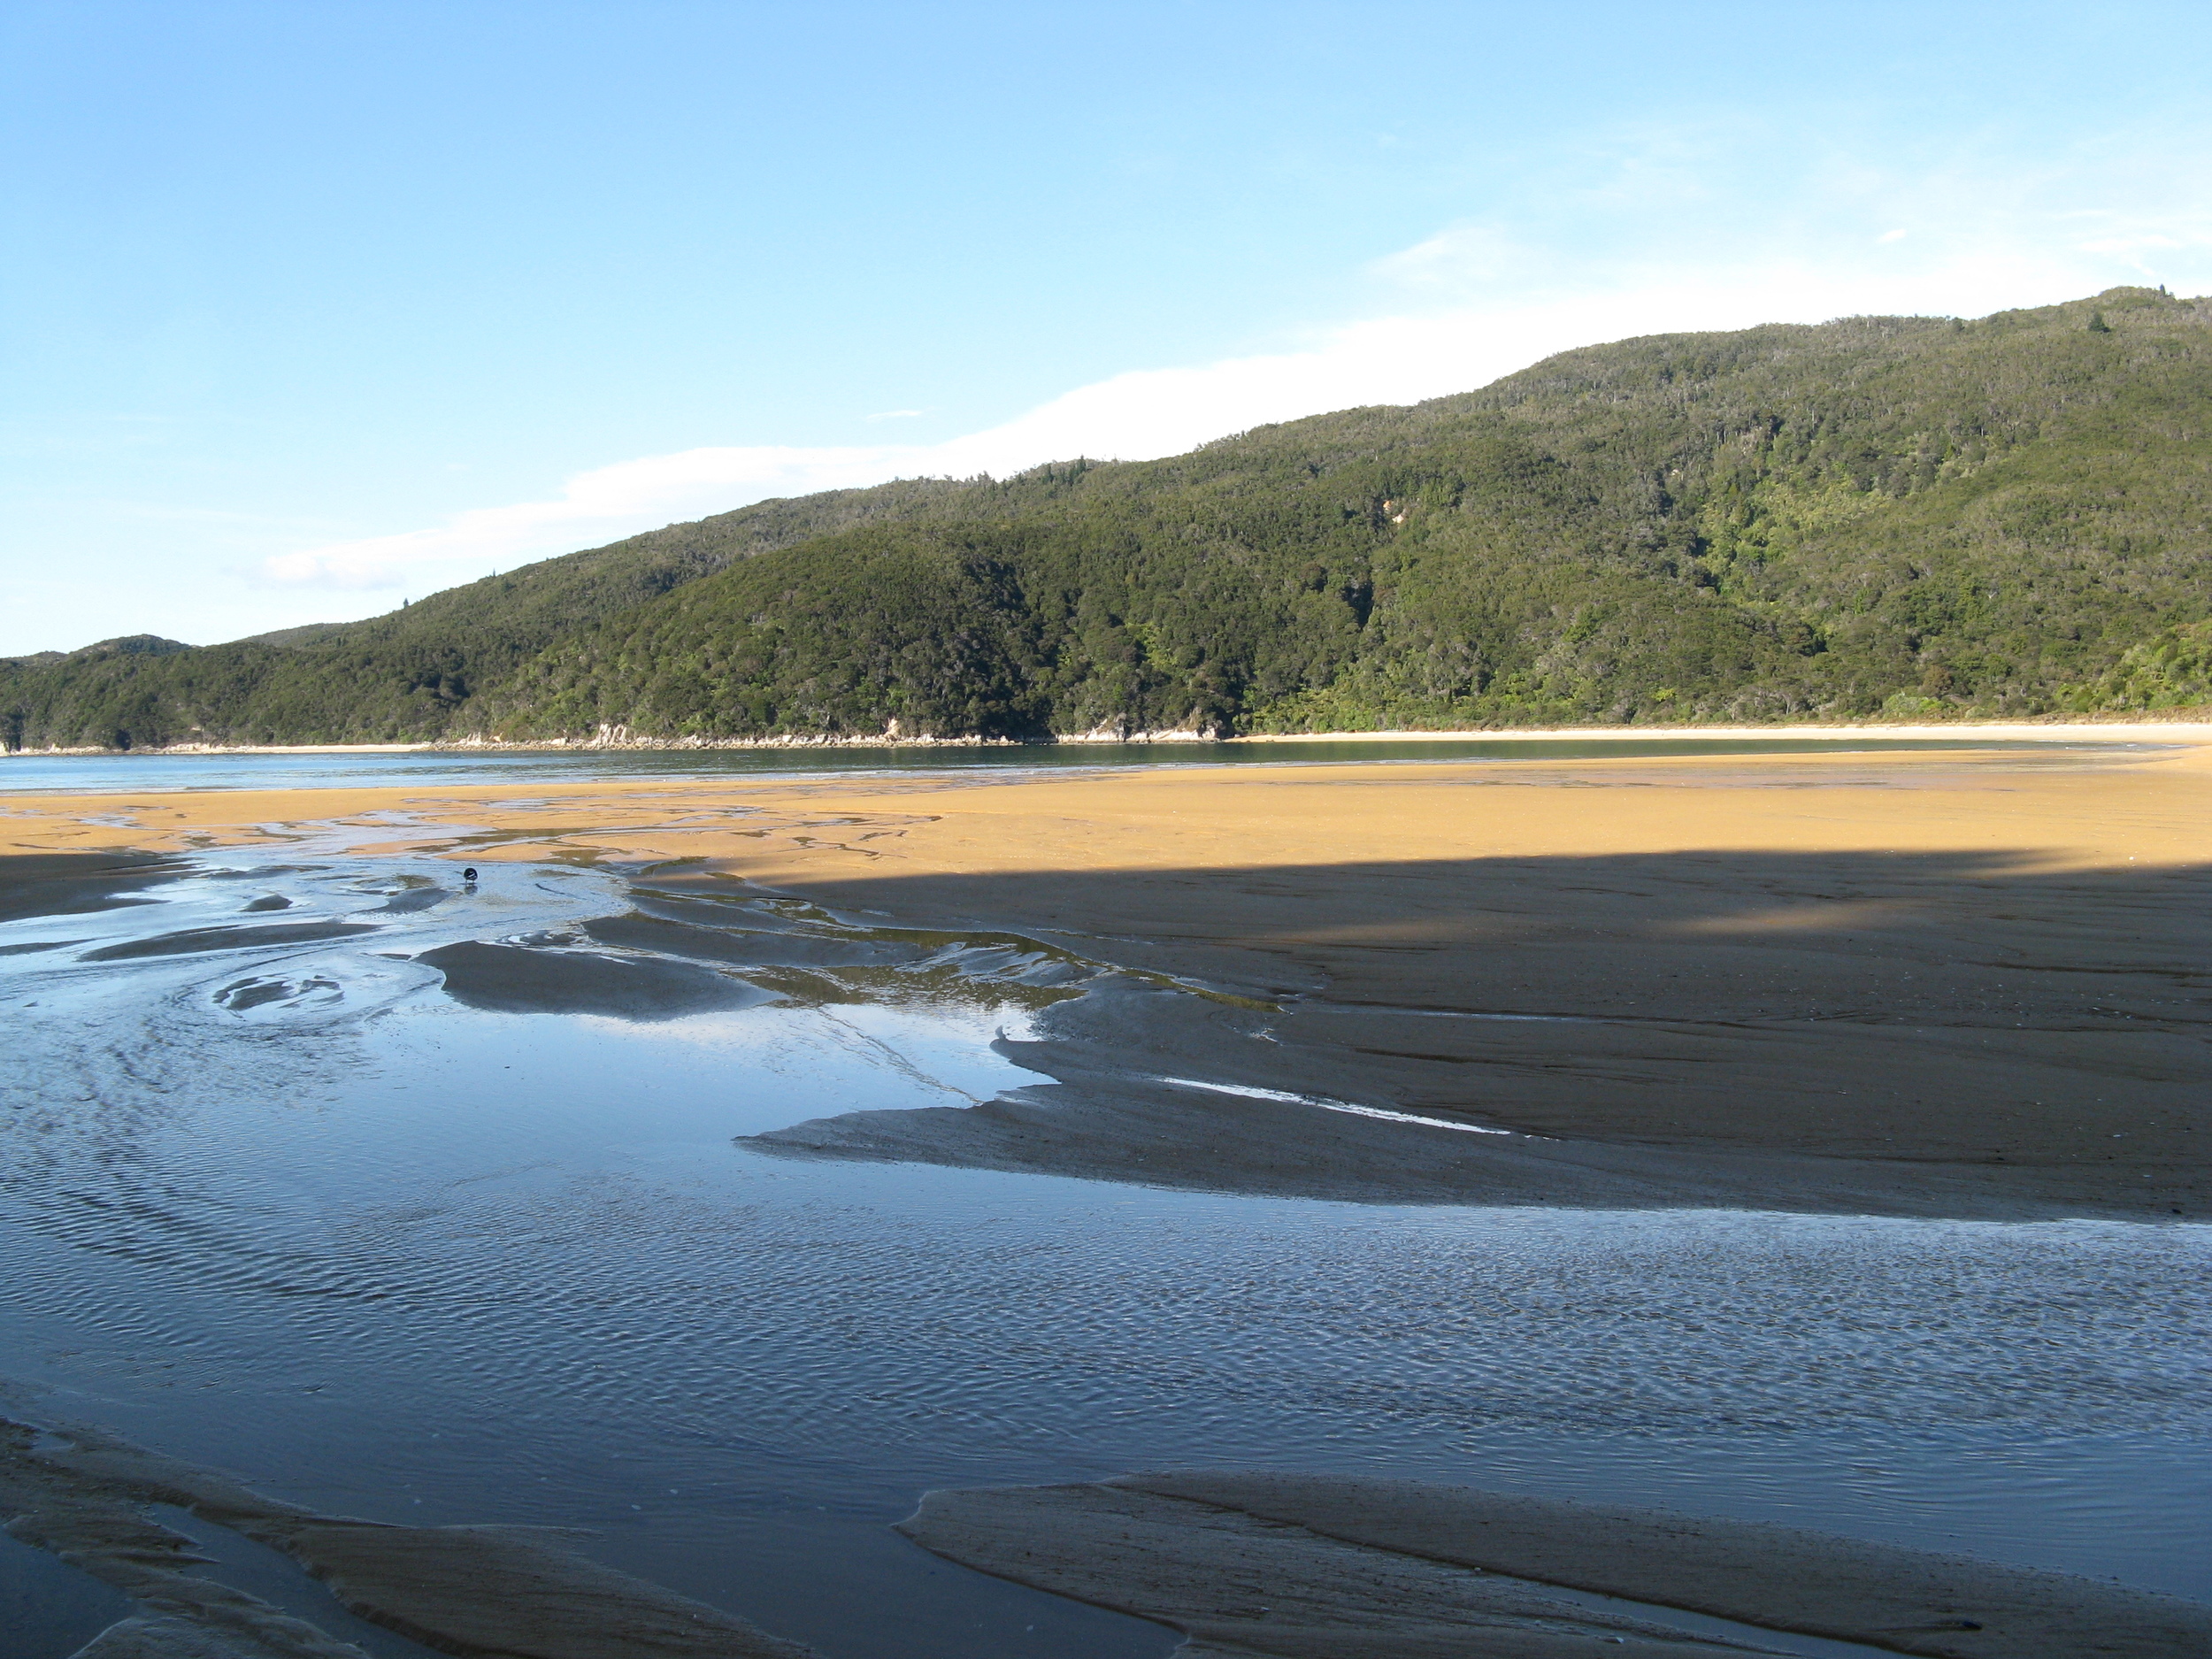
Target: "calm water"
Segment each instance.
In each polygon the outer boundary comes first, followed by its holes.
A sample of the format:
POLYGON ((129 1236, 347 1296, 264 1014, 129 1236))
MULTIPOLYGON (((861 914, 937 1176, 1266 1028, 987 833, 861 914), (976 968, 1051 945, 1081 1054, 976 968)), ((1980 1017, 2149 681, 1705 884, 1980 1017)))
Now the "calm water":
POLYGON ((1730 739, 1655 736, 1644 738, 1078 744, 953 748, 637 751, 413 751, 395 753, 41 756, 0 756, 0 792, 73 792, 360 787, 588 780, 603 777, 703 778, 888 772, 965 768, 1028 768, 1592 758, 1711 754, 1870 753, 1981 749, 2113 750, 2123 746, 2065 740, 1898 739, 1879 737, 1730 739))
MULTIPOLYGON (((1051 1017, 1007 956, 845 977, 836 1001, 764 974, 779 1000, 672 1020, 487 1012, 457 1003, 413 954, 459 940, 545 939, 629 903, 611 876, 500 864, 471 893, 438 861, 338 859, 305 844, 281 866, 212 859, 130 909, 0 926, 0 977, 8 1105, 0 1119, 0 1374, 50 1390, 42 1402, 323 1509, 397 1521, 554 1523, 595 1529, 592 1553, 846 1657, 1164 1655, 1168 1633, 937 1563, 887 1530, 932 1486, 1073 1479, 1190 1462, 1378 1471, 1782 1520, 2078 1570, 2212 1600, 2212 1228, 2088 1223, 2010 1225, 1738 1214, 1399 1208, 1177 1193, 991 1171, 781 1161, 732 1138, 856 1108, 956 1104, 1036 1079, 993 1051, 994 1034, 1051 1017), (128 954, 187 929, 346 918, 372 931, 227 949, 128 954)), ((0 1605, 40 1605, 22 1659, 66 1654, 114 1611, 42 1555, 0 1549, 0 1605)), ((210 1536, 311 1617, 335 1605, 256 1548, 210 1536)), ((348 1623, 342 1632, 392 1656, 420 1650, 348 1623)), ((92 768, 208 765, 155 760, 51 763, 92 768)))

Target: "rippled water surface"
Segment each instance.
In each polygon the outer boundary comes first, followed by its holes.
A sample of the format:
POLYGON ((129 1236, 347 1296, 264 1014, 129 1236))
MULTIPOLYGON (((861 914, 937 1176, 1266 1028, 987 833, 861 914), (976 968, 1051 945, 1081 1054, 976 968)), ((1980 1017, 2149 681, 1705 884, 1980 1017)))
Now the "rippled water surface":
POLYGON ((945 1566, 887 1531, 931 1486, 1073 1479, 1188 1462, 1370 1471, 1773 1518, 2099 1573, 2207 1599, 2212 1231, 2194 1225, 1942 1223, 1742 1214, 1396 1208, 1179 1193, 989 1171, 779 1160, 732 1138, 856 1108, 958 1104, 1033 1080, 990 1047, 1077 986, 1002 948, 825 977, 753 974, 766 996, 674 1019, 503 1011, 457 1002, 418 953, 468 940, 582 949, 579 925, 630 906, 612 876, 503 864, 462 890, 449 863, 318 858, 277 866, 206 861, 134 907, 0 926, 0 980, 11 1032, 0 1134, 0 1325, 11 1377, 52 1389, 43 1403, 321 1508, 399 1521, 559 1523, 596 1529, 592 1553, 841 1655, 1161 1655, 1174 1639, 1152 1627, 945 1566), (231 949, 201 929, 300 927, 231 949))

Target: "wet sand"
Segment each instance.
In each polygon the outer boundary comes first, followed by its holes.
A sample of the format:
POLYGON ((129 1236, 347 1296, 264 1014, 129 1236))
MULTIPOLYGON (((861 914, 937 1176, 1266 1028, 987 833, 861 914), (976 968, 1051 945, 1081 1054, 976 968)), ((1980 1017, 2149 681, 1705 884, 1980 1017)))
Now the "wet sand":
POLYGON ((27 918, 91 914, 142 902, 134 896, 138 889, 173 877, 180 866, 177 861, 121 852, 65 851, 49 854, 8 847, 0 867, 0 922, 27 918))
POLYGON ((809 1650, 709 1606, 590 1562, 573 1551, 574 1535, 529 1526, 403 1526, 318 1514, 247 1489, 220 1472, 192 1466, 81 1425, 37 1425, 0 1418, 0 1509, 12 1535, 58 1553, 76 1567, 131 1596, 141 1609, 82 1648, 78 1659, 366 1659, 360 1648, 194 1570, 209 1563, 188 1538, 151 1518, 148 1505, 172 1505, 284 1552, 326 1585, 347 1610, 443 1653, 525 1659, 808 1659, 809 1650))
POLYGON ((1323 1195, 1586 1203, 1701 1203, 1971 1216, 2201 1217, 2211 1205, 2212 1053, 2207 1047, 2212 751, 2185 740, 2173 748, 1685 757, 778 780, 12 797, 0 823, 10 856, 186 854, 205 845, 287 848, 351 825, 360 856, 397 848, 465 859, 585 861, 630 872, 668 900, 772 891, 810 899, 854 926, 1001 933, 1154 979, 1058 1007, 1016 1057, 1062 1081, 977 1110, 852 1115, 765 1136, 796 1155, 910 1159, 1323 1195), (1433 1119, 1421 1125, 1335 1110, 1348 1105, 1433 1119), (1148 982, 1203 988, 1209 998, 1145 994, 1148 982))
POLYGON ((1760 1632, 1786 1632, 1932 1659, 2150 1659, 2212 1650, 2212 1609, 2081 1578, 1769 1525, 1578 1503, 1404 1480, 1195 1471, 1133 1475, 1099 1484, 931 1493, 901 1530, 931 1550, 983 1571, 1173 1624, 1193 1638, 1184 1654, 1265 1654, 1289 1659, 1402 1659, 1465 1653, 1551 1659, 1618 1649, 1651 1657, 1768 1651, 1760 1632), (1640 1608, 1686 1609, 1747 1628, 1698 1637, 1638 1616, 1640 1608), (1598 1609, 1545 1593, 1560 1586, 1632 1603, 1598 1609))

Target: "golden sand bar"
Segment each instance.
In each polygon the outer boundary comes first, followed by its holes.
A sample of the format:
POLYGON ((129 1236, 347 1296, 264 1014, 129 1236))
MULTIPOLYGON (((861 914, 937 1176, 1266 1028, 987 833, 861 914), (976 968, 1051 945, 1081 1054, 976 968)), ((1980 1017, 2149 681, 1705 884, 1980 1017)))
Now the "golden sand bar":
POLYGON ((2212 1126, 2212 750, 2170 727, 2174 748, 1971 750, 974 773, 8 797, 0 808, 0 847, 19 855, 330 844, 329 826, 359 826, 358 856, 432 851, 457 859, 588 861, 670 877, 741 880, 901 926, 1016 932, 1275 1003, 1312 1090, 1578 1143, 1713 1156, 1786 1155, 1811 1191, 1824 1171, 1958 1195, 1953 1211, 2203 1216, 2212 1126))

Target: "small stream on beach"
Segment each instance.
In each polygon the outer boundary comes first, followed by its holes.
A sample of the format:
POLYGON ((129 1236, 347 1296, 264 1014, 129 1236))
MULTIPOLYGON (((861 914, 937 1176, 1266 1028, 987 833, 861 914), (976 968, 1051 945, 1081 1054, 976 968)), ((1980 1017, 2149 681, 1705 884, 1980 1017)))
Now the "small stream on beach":
MULTIPOLYGON (((504 993, 457 1001, 421 952, 511 940, 650 969, 651 952, 576 932, 632 904, 612 872, 507 863, 464 889, 450 862, 334 856, 303 841, 294 856, 204 855, 127 907, 0 925, 7 1105, 0 1124, 0 1366, 23 1409, 90 1421, 317 1509, 412 1523, 519 1522, 591 1528, 588 1553, 845 1658, 1164 1655, 1169 1632, 947 1565, 888 1530, 932 1486, 1071 1480, 1193 1463, 1384 1473, 1770 1519, 2089 1573, 2211 1601, 2212 1228, 2078 1221, 2015 1225, 1755 1214, 1367 1205, 1183 1192, 986 1171, 780 1158, 734 1139, 856 1109, 959 1105, 1039 1080, 992 1048, 1082 987, 1059 966, 999 947, 815 976, 727 968, 728 997, 672 1018, 591 996, 540 1013, 504 993)), ((44 1586, 20 1659, 61 1659, 113 1612, 13 1545, 0 1571, 44 1586)), ((423 1650, 346 1627, 388 1656, 423 1650)))

